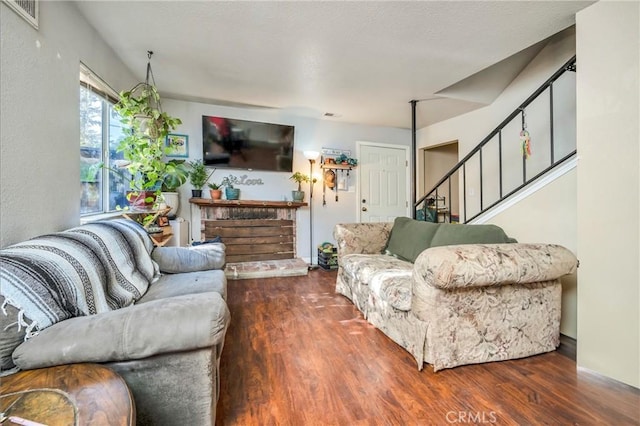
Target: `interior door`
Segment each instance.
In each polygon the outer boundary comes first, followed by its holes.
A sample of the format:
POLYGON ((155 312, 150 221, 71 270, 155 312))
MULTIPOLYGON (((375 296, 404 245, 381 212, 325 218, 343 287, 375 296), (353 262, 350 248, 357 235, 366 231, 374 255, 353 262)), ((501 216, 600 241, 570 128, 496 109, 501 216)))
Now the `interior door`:
POLYGON ((359 142, 359 166, 360 172, 359 199, 360 203, 359 222, 392 222, 397 216, 409 216, 409 178, 408 167, 409 147, 387 145, 359 142))

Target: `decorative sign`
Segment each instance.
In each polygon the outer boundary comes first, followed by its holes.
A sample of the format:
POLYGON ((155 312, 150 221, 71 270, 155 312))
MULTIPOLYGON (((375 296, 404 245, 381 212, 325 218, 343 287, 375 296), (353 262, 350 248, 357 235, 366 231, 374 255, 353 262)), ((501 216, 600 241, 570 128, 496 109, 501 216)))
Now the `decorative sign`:
POLYGON ((349 150, 345 150, 330 148, 322 148, 322 152, 323 156, 328 157, 337 157, 341 155, 345 155, 348 157, 352 156, 351 155, 351 151, 349 150))
POLYGON ((248 179, 248 175, 242 175, 241 177, 240 175, 238 182, 235 183, 238 185, 264 185, 264 181, 260 178, 254 179, 248 179))

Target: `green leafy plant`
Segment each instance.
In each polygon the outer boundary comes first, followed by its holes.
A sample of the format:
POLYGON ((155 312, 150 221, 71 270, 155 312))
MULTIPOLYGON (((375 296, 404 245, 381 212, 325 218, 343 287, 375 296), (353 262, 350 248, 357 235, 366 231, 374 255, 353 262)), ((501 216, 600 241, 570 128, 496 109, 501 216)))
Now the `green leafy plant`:
POLYGON ((310 178, 309 175, 306 175, 299 172, 295 172, 291 177, 290 175, 290 179, 295 181, 298 185, 298 187, 297 191, 302 191, 301 186, 302 182, 310 182, 310 178))
POLYGON ((221 185, 218 184, 214 182, 212 182, 208 184, 208 187, 213 190, 219 190, 221 186, 221 185))
POLYGON ((98 182, 98 173, 104 164, 100 162, 98 163, 89 164, 91 163, 82 162, 80 168, 80 177, 81 182, 93 183, 98 182))
POLYGON ((358 162, 356 158, 351 158, 344 154, 340 154, 334 161, 338 164, 346 164, 352 166, 357 166, 358 162))
POLYGON ((118 144, 117 151, 123 153, 124 160, 124 167, 131 173, 130 188, 134 191, 149 191, 159 194, 165 181, 168 186, 177 187, 186 181, 186 171, 179 160, 164 161, 167 150, 165 146, 165 139, 167 135, 182 123, 180 119, 172 117, 161 110, 159 93, 155 87, 146 83, 139 83, 132 90, 120 92, 120 101, 113 107, 120 115, 123 126, 127 129, 125 138, 118 144))
POLYGON ((191 169, 189 172, 189 180, 194 189, 202 189, 211 175, 212 175, 215 170, 215 168, 211 173, 207 174, 206 167, 201 159, 197 159, 199 160, 194 160, 188 163, 191 169))
POLYGON ((228 175, 222 179, 220 186, 224 186, 228 188, 233 189, 235 184, 239 183, 239 178, 233 175, 228 175))
POLYGON ((187 181, 189 173, 184 160, 172 159, 166 163, 166 168, 164 177, 162 181, 162 192, 174 192, 187 181))

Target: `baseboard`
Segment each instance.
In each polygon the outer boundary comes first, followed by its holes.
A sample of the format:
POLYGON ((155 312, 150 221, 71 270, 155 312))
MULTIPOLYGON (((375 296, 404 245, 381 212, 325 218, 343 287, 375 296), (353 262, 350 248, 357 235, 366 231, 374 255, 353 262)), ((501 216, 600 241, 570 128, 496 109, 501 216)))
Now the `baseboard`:
POLYGON ((561 354, 575 361, 576 360, 577 340, 566 335, 560 334, 560 345, 557 350, 561 354))

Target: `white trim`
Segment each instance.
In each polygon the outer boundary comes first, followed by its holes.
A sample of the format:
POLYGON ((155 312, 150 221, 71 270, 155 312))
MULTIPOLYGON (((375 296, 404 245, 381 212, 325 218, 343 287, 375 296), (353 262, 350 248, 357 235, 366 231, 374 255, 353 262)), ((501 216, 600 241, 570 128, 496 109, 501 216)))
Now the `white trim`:
POLYGON ((499 214, 536 192, 563 175, 577 167, 578 156, 575 155, 560 166, 556 167, 533 183, 527 186, 495 207, 475 218, 467 223, 474 224, 482 224, 499 214))
POLYGON ((3 0, 3 2, 32 26, 37 30, 39 29, 39 0, 31 0, 34 5, 34 15, 36 16, 32 16, 15 0, 3 0))
MULTIPOLYGON (((361 159, 361 146, 368 146, 403 150, 405 151, 406 171, 406 198, 407 204, 405 212, 407 217, 413 217, 410 215, 411 201, 411 196, 410 191, 411 187, 410 182, 411 177, 409 172, 410 152, 410 147, 405 145, 400 145, 363 141, 356 141, 356 158, 361 159)), ((358 178, 356 190, 356 220, 359 224, 361 221, 361 207, 360 209, 361 192, 362 176, 359 175, 358 178)))

